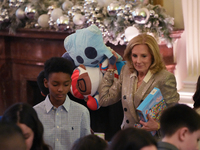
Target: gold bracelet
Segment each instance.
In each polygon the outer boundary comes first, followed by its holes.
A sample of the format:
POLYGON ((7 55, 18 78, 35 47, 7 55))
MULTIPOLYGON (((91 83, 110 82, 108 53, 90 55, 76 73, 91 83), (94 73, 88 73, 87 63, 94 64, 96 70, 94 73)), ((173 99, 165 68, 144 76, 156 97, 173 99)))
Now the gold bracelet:
POLYGON ((108 72, 114 72, 116 70, 114 69, 107 69, 108 72))

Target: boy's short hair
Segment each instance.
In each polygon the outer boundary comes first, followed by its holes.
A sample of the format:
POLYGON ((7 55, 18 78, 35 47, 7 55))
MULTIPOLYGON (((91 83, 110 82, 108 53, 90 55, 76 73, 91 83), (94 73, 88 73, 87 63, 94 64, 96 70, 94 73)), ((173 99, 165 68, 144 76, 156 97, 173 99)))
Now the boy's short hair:
POLYGON ((73 72, 73 65, 71 61, 66 59, 62 57, 53 57, 49 59, 45 62, 44 67, 44 74, 46 79, 48 80, 49 75, 52 73, 56 73, 61 72, 69 74, 71 76, 73 72))
POLYGON ((161 130, 162 136, 171 136, 179 129, 183 127, 187 127, 192 134, 195 131, 200 130, 200 116, 195 110, 188 106, 184 104, 177 104, 173 106, 168 108, 165 110, 163 112, 160 119, 161 130))

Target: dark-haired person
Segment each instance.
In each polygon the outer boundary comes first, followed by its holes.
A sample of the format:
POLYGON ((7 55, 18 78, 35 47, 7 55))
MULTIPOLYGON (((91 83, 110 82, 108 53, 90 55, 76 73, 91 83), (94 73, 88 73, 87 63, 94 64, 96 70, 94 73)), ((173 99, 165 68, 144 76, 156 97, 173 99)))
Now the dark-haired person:
POLYGON ((145 130, 137 128, 130 127, 123 130, 118 131, 114 136, 111 141, 109 146, 108 150, 157 150, 157 142, 155 138, 150 133, 145 130))
POLYGON ((73 72, 73 67, 72 63, 68 60, 64 58, 60 57, 52 57, 45 62, 44 69, 44 86, 49 89, 49 93, 46 97, 45 100, 33 107, 37 112, 40 119, 43 124, 44 128, 44 136, 45 142, 51 146, 55 150, 69 150, 74 142, 79 138, 87 135, 91 133, 90 130, 90 115, 88 110, 86 107, 71 100, 70 99, 67 94, 70 90, 71 82, 71 76, 73 72))
POLYGON ((198 150, 198 142, 200 138, 200 116, 195 110, 188 106, 184 104, 178 104, 176 105, 171 107, 164 110, 161 116, 160 121, 161 128, 160 129, 163 137, 161 142, 158 142, 158 150, 198 150))
POLYGON ((31 105, 24 103, 16 103, 9 107, 4 113, 1 120, 3 122, 9 122, 18 125, 21 129, 23 133, 25 139, 27 150, 50 150, 50 147, 44 142, 43 137, 44 129, 42 124, 38 117, 37 113, 36 112, 31 105))
POLYGON ((96 136, 98 135, 91 134, 83 137, 82 137, 75 141, 73 145, 71 150, 106 150, 106 149, 108 145, 107 141, 106 141, 100 137, 96 136))
POLYGON ((23 135, 22 131, 19 126, 16 125, 16 124, 5 122, 0 122, 0 149, 3 150, 26 150, 26 146, 25 139, 23 135))

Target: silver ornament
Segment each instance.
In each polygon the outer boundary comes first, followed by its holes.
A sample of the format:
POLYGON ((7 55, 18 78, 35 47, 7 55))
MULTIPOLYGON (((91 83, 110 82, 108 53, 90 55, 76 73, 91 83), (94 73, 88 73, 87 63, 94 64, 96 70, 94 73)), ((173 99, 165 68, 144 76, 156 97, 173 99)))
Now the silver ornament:
POLYGON ((118 9, 118 12, 124 12, 122 11, 126 8, 125 7, 124 5, 120 5, 118 9))
POLYGON ((133 21, 134 20, 131 14, 130 16, 129 14, 128 19, 128 20, 133 21))
POLYGON ((4 17, 7 15, 8 15, 8 13, 7 9, 3 9, 1 13, 1 16, 4 17))
POLYGON ((102 19, 103 17, 104 16, 100 13, 99 13, 97 14, 96 14, 98 19, 102 19))
POLYGON ((84 3, 84 7, 88 8, 91 7, 92 3, 91 1, 88 1, 84 3))
POLYGON ((85 16, 84 16, 81 14, 76 14, 73 18, 73 23, 76 25, 80 25, 84 24, 85 20, 85 16))
POLYGON ((155 13, 155 11, 153 10, 148 11, 150 12, 150 17, 154 17, 155 13))
POLYGON ((125 36, 124 38, 123 41, 124 39, 124 44, 128 44, 128 41, 125 36))
POLYGON ((121 12, 117 13, 117 18, 123 17, 125 15, 121 12))
POLYGON ((93 16, 91 15, 96 14, 95 11, 90 11, 90 15, 93 16))
POLYGON ((91 0, 91 3, 94 5, 92 6, 96 6, 98 2, 97 0, 91 0))
POLYGON ((139 8, 134 11, 132 13, 133 18, 136 23, 140 24, 144 24, 148 22, 149 16, 150 16, 149 11, 147 8, 139 8))
POLYGON ((51 16, 52 10, 50 10, 46 13, 50 16, 51 16))
POLYGON ((101 23, 101 21, 97 19, 95 22, 95 23, 99 28, 99 26, 101 23))
POLYGON ((15 7, 16 3, 16 0, 9 0, 9 6, 11 7, 15 7))
POLYGON ((23 4, 25 1, 26 0, 17 0, 18 3, 23 4))
POLYGON ((86 19, 89 19, 90 18, 90 14, 88 13, 86 13, 85 16, 86 19))
POLYGON ((25 17, 25 12, 20 8, 18 8, 15 14, 18 19, 24 19, 25 17))
POLYGON ((92 6, 91 8, 90 6, 89 11, 95 11, 95 10, 92 6))
POLYGON ((16 0, 9 0, 9 3, 15 4, 16 2, 16 0))
POLYGON ((4 22, 8 22, 10 18, 9 17, 7 14, 4 18, 4 22))
POLYGON ((39 29, 40 27, 41 26, 37 23, 33 26, 35 26, 35 28, 39 29))
POLYGON ((158 18, 158 14, 155 14, 154 17, 157 18, 158 18))
POLYGON ((73 14, 72 10, 68 10, 67 14, 68 14, 69 17, 72 17, 72 12, 73 14))
POLYGON ((121 34, 120 38, 123 40, 125 36, 125 34, 121 34))
POLYGON ((129 16, 124 16, 124 19, 127 20, 129 19, 129 16))
POLYGON ((53 11, 55 8, 52 4, 50 7, 49 5, 47 9, 50 11, 53 11))
POLYGON ((66 30, 69 26, 69 24, 70 20, 68 16, 64 15, 62 16, 60 16, 57 20, 56 22, 57 24, 58 29, 64 31, 62 30, 66 30))
POLYGON ((123 12, 126 16, 128 14, 128 10, 124 9, 123 12))
POLYGON ((120 5, 118 1, 114 1, 108 5, 107 8, 107 12, 109 15, 110 16, 116 16, 120 5))
POLYGON ((103 24, 99 24, 98 26, 102 33, 103 32, 105 31, 105 26, 103 24))
POLYGON ((32 5, 28 5, 25 9, 25 13, 26 17, 30 19, 34 19, 34 18, 36 14, 36 12, 35 7, 34 9, 32 5))
POLYGON ((126 10, 128 11, 132 9, 132 5, 129 3, 125 5, 125 10, 126 10))
POLYGON ((94 24, 94 20, 91 18, 87 20, 87 23, 90 27, 90 25, 94 24))
POLYGON ((92 17, 95 22, 97 19, 97 14, 93 14, 92 17))
POLYGON ((0 18, 0 24, 4 22, 4 19, 1 15, 0 18))
POLYGON ((67 0, 68 1, 65 1, 62 5, 62 9, 65 11, 72 7, 73 5, 73 3, 72 2, 67 0))
POLYGON ((95 10, 96 13, 99 13, 101 8, 100 7, 96 7, 95 10))
POLYGON ((16 6, 16 8, 20 6, 20 3, 16 3, 14 6, 15 8, 16 6))

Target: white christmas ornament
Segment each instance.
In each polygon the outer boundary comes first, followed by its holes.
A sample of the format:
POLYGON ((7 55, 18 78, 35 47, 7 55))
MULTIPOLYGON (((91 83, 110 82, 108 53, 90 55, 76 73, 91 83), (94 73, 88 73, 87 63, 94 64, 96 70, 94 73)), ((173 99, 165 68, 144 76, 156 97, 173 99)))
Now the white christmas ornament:
POLYGON ((24 19, 25 17, 25 12, 20 8, 18 8, 15 14, 18 19, 24 19))
POLYGON ((128 41, 129 41, 133 38, 139 34, 139 30, 135 27, 133 26, 129 26, 131 27, 126 28, 125 32, 125 36, 128 41))
POLYGON ((81 14, 75 14, 73 18, 73 20, 74 24, 78 25, 82 25, 85 21, 85 16, 84 16, 81 14))
POLYGON ((63 15, 63 12, 61 8, 56 8, 51 12, 51 16, 54 22, 55 21, 56 21, 59 17, 63 15))
POLYGON ((38 20, 38 24, 43 28, 47 28, 49 26, 48 22, 49 20, 49 15, 47 14, 43 14, 39 16, 38 20))
POLYGON ((72 7, 73 5, 73 3, 71 1, 67 0, 62 4, 62 9, 65 11, 72 7))

